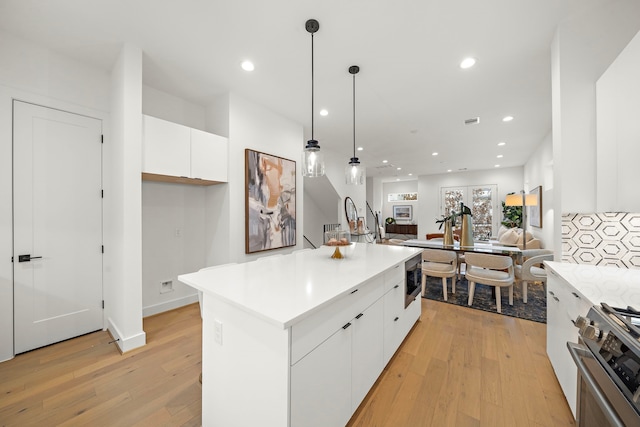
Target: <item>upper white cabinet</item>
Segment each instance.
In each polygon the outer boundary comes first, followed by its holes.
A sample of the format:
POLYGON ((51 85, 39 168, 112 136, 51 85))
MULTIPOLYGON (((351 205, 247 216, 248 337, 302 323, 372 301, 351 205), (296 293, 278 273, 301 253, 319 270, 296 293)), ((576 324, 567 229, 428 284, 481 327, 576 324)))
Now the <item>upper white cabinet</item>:
POLYGON ((146 180, 208 185, 227 181, 228 164, 228 142, 227 138, 205 132, 149 116, 143 115, 143 154, 142 177, 146 180))

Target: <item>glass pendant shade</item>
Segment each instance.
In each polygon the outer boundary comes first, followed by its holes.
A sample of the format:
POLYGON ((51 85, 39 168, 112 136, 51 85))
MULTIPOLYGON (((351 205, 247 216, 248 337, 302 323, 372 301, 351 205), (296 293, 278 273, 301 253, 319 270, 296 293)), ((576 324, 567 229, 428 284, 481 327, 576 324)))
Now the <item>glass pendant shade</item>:
POLYGON ((346 184, 351 185, 364 185, 365 179, 365 169, 360 163, 357 158, 351 158, 351 160, 345 169, 346 184))
POLYGON ((302 176, 311 178, 316 177, 320 177, 325 175, 325 168, 323 152, 321 151, 317 141, 309 140, 304 150, 302 157, 302 176))

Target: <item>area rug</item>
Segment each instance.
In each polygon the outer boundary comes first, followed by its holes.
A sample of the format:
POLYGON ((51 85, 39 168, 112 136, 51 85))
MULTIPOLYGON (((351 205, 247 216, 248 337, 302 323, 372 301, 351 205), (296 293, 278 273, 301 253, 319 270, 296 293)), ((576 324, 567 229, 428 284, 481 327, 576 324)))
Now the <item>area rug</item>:
MULTIPOLYGON (((502 314, 505 315, 537 322, 542 323, 546 323, 546 293, 544 287, 540 284, 528 284, 528 301, 525 305, 522 300, 522 289, 521 285, 514 286, 514 303, 512 307, 508 303, 508 292, 505 288, 501 289, 502 300, 502 314)), ((461 280, 456 283, 456 294, 451 294, 451 279, 448 279, 448 301, 444 301, 442 289, 442 282, 440 278, 432 277, 427 277, 426 292, 425 298, 457 305, 468 307, 468 282, 463 276, 461 280)), ((495 298, 492 294, 492 287, 476 283, 474 298, 471 308, 496 313, 496 303, 495 298)), ((422 275, 418 275, 419 281, 422 275)))

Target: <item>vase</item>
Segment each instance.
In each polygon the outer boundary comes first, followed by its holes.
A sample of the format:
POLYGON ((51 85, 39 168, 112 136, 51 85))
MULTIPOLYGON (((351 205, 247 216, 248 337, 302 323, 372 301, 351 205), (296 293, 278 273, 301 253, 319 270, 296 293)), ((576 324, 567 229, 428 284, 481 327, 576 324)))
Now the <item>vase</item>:
POLYGON ((473 229, 471 216, 467 214, 463 214, 461 222, 462 224, 461 234, 461 238, 460 247, 470 247, 474 246, 473 229))
POLYGON ((445 246, 453 246, 454 242, 453 233, 453 231, 450 220, 445 220, 444 223, 443 244, 445 246))

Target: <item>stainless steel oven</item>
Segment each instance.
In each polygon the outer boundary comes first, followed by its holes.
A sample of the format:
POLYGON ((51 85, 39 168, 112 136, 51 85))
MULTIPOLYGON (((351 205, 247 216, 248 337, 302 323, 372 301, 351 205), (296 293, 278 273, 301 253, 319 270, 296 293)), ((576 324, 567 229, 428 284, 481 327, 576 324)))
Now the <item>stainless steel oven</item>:
POLYGON ((418 254, 405 262, 405 308, 421 293, 421 273, 422 255, 418 254))
POLYGON ((576 326, 580 328, 580 344, 566 343, 578 370, 576 420, 578 427, 605 427, 612 426, 621 427, 640 426, 640 330, 631 322, 634 317, 640 324, 640 314, 631 309, 614 309, 603 303, 602 307, 592 307, 586 317, 579 317, 576 321, 576 326))

